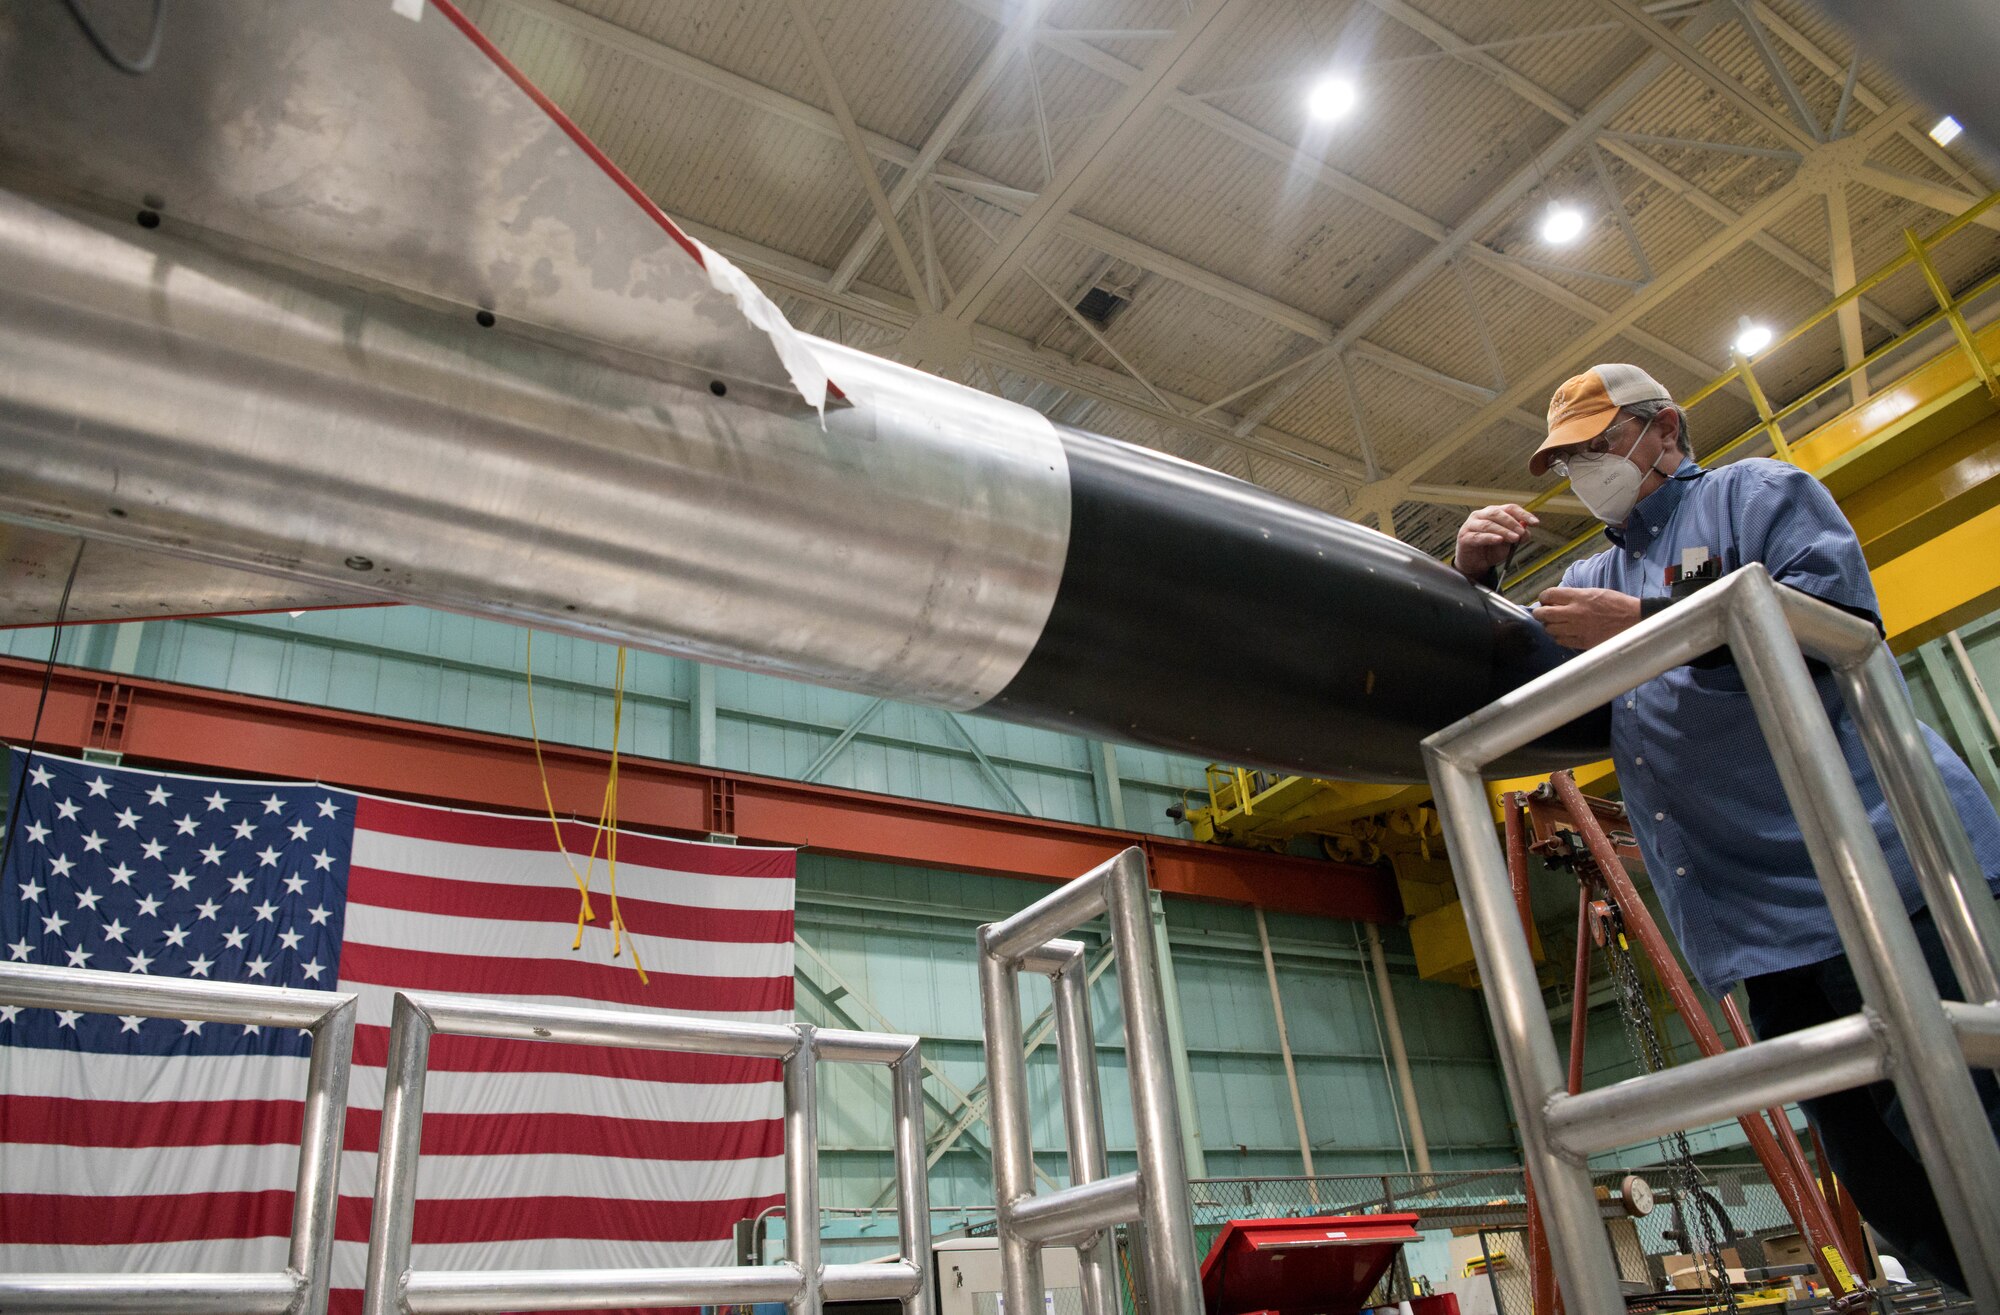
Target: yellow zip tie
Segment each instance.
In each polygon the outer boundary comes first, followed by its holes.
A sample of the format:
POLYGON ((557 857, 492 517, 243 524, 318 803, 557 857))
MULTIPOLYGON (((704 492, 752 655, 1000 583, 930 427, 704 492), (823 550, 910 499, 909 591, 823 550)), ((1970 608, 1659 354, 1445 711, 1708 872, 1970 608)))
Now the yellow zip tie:
POLYGON ((610 888, 611 924, 613 935, 613 956, 618 958, 624 943, 631 942, 633 963, 642 985, 648 984, 648 979, 640 959, 636 945, 623 921, 618 899, 616 881, 617 807, 622 725, 622 706, 628 652, 622 645, 618 650, 614 694, 614 728, 612 754, 607 786, 607 812, 609 828, 606 838, 607 875, 610 888))
POLYGON ((594 920, 594 912, 590 905, 587 876, 578 871, 566 847, 554 807, 542 750, 534 704, 532 670, 532 645, 534 632, 530 630, 527 638, 526 695, 531 727, 531 740, 547 812, 560 852, 578 887, 580 896, 578 941, 580 945, 582 923, 594 920))

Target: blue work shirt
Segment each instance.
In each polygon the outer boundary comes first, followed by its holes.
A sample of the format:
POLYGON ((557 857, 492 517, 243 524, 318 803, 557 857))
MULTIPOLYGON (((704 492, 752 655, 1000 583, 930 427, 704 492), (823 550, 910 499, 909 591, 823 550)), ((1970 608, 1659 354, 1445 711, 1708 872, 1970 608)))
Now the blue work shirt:
MULTIPOLYGON (((1740 979, 1822 961, 1844 953, 1830 911, 1736 666, 1678 667, 1619 698, 1612 708, 1613 761, 1646 867, 1689 967, 1704 988, 1719 997, 1740 979)), ((1762 563, 1777 582, 1879 621, 1879 607, 1859 541, 1827 489, 1796 466, 1767 459, 1746 459, 1711 471, 1688 459, 1668 482, 1639 502, 1623 528, 1606 529, 1614 546, 1565 570, 1564 586, 1610 589, 1642 598, 1667 598, 1666 568, 1681 565, 1683 550, 1705 548, 1726 573, 1752 561, 1762 563)), ((1908 910, 1922 908, 1924 900, 1853 720, 1847 715, 1831 671, 1819 670, 1815 682, 1908 910)), ((2000 882, 2000 819, 1966 764, 1928 726, 1924 734, 1989 881, 2000 882)))

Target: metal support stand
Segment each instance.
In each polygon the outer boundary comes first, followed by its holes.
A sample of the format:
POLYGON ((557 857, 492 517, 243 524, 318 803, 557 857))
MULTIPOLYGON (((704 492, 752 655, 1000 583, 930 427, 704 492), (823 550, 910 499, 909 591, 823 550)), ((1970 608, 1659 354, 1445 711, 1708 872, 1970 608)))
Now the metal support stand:
POLYGON ((895 1300, 907 1315, 934 1315, 920 1058, 917 1038, 905 1035, 819 1029, 809 1025, 729 1024, 624 1010, 561 1007, 400 992, 395 996, 363 1309, 366 1315, 400 1315, 787 1302, 793 1315, 819 1315, 824 1300, 895 1300), (786 1259, 781 1265, 607 1270, 411 1271, 410 1263, 424 1092, 431 1038, 440 1034, 769 1058, 784 1064, 786 1259), (894 1152, 899 1190, 899 1259, 886 1263, 826 1265, 820 1258, 816 1066, 821 1061, 887 1065, 892 1073, 894 1152))
POLYGON ((1778 585, 1753 564, 1424 740, 1427 765, 1461 890, 1485 995, 1561 1287, 1570 1309, 1595 1313, 1622 1309, 1617 1274, 1586 1169, 1589 1154, 1667 1132, 1888 1078, 1895 1083, 1975 1302, 1983 1310, 2000 1311, 2000 1155, 1966 1063, 1992 1064, 2000 1029, 2000 917, 1888 653, 1869 623, 1778 585), (1728 643, 1804 836, 1865 1003, 1860 1014, 1586 1093, 1569 1095, 1480 773, 1486 765, 1640 684, 1728 643), (1942 1003, 1802 654, 1821 658, 1833 667, 1970 1004, 1942 1003))
POLYGON ((1014 1312, 1036 1312, 1043 1306, 1042 1247, 1054 1244, 1078 1246, 1083 1266, 1083 1315, 1117 1315, 1113 1231, 1118 1224, 1137 1224, 1143 1243, 1138 1286, 1155 1315, 1200 1315, 1202 1303, 1179 1113, 1143 855, 1134 847, 1002 922, 979 928, 979 967, 989 1081, 997 1224, 1006 1304, 1014 1312), (1136 1172, 1107 1178, 1082 945, 1057 939, 1101 914, 1107 915, 1119 969, 1138 1163, 1136 1172), (1035 1189, 1018 980, 1023 969, 1050 974, 1055 988, 1055 1026, 1073 1185, 1037 1196, 1035 1189))
POLYGON ((278 1273, 0 1274, 0 1309, 9 1312, 142 1312, 179 1315, 322 1315, 327 1306, 340 1160, 356 1008, 353 994, 11 963, 0 966, 0 1004, 309 1030, 312 1036, 287 1268, 278 1273))

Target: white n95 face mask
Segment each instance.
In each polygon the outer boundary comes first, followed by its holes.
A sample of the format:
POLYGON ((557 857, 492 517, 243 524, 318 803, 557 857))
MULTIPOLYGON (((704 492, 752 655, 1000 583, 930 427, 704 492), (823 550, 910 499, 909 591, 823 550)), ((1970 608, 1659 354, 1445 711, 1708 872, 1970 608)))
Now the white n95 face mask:
MULTIPOLYGON (((1640 468, 1626 455, 1587 452, 1568 459, 1566 463, 1572 489, 1590 512, 1607 525, 1622 525, 1632 512, 1649 471, 1640 468)), ((1649 424, 1634 441, 1628 452, 1635 450, 1644 440, 1649 424)))
POLYGON ((1572 489, 1590 512, 1607 525, 1621 525, 1629 516, 1638 499, 1638 495, 1646 474, 1625 457, 1608 453, 1579 455, 1568 462, 1572 489))

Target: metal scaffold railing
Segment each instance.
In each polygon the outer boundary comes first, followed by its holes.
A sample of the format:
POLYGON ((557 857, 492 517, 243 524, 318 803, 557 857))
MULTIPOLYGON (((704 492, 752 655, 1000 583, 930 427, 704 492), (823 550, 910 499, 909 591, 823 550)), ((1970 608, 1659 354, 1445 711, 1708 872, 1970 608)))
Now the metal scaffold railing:
POLYGON ((366 1315, 590 1309, 787 1302, 794 1315, 818 1315, 825 1300, 897 1301, 906 1315, 932 1315, 933 1301, 919 1038, 908 1035, 820 1029, 808 1024, 733 1024, 619 1010, 551 1006, 402 992, 395 996, 363 1309, 366 1315), (893 1150, 898 1188, 899 1256, 885 1263, 823 1264, 816 1228, 787 1228, 785 1261, 777 1265, 596 1270, 424 1271, 410 1269, 424 1093, 431 1039, 439 1034, 774 1059, 783 1065, 786 1212, 789 1219, 817 1219, 819 1210, 817 1065, 821 1062, 887 1065, 892 1077, 893 1150))
POLYGON ((1120 1224, 1138 1225, 1139 1279, 1156 1315, 1196 1315, 1202 1308, 1184 1150, 1157 951, 1152 934, 1144 856, 1134 847, 1005 920, 979 930, 979 970, 990 1095, 996 1214, 1005 1302, 1013 1311, 1039 1311, 1044 1293, 1041 1248, 1073 1244, 1080 1254, 1083 1315, 1115 1315, 1119 1308, 1113 1230, 1120 1224), (1138 1162, 1136 1172, 1108 1177, 1083 945, 1060 937, 1105 914, 1118 967, 1138 1162), (1050 975, 1063 1110, 1069 1142, 1071 1186, 1036 1194, 1018 979, 1023 970, 1050 975))
POLYGON ((157 978, 123 973, 11 963, 0 966, 0 1004, 308 1030, 312 1037, 303 1114, 287 1269, 271 1273, 0 1274, 0 1309, 9 1312, 139 1312, 181 1315, 317 1315, 327 1307, 340 1158, 356 1012, 353 994, 231 983, 157 978))
POLYGON ((1587 1156, 1650 1137, 1888 1078, 1895 1084, 1978 1309, 2000 1310, 2000 1156, 1967 1066, 2000 1066, 2000 915, 1921 732, 1894 660, 1870 623, 1774 583, 1761 565, 1751 565, 1424 740, 1427 765, 1461 890, 1485 996, 1562 1288, 1571 1310, 1619 1310, 1623 1301, 1586 1166, 1587 1156), (1570 1095, 1481 775, 1485 765, 1660 674, 1728 644, 1820 878, 1864 1001, 1859 1014, 1588 1092, 1570 1095), (1832 666, 1969 1003, 1942 1001, 1807 666, 1808 655, 1832 666))

